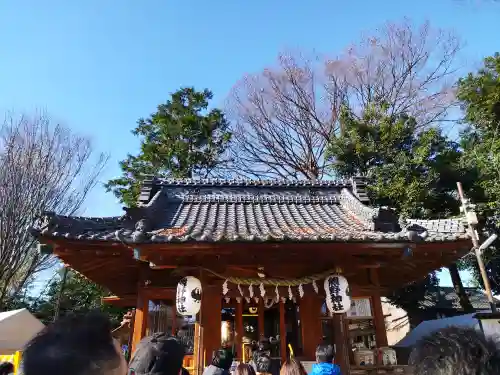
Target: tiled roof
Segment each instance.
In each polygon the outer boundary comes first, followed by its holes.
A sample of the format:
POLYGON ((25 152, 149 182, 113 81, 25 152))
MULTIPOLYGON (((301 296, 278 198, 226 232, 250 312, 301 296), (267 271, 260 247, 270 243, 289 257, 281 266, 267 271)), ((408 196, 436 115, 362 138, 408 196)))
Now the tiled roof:
POLYGON ((468 238, 462 223, 459 219, 429 220, 400 220, 389 208, 374 208, 369 206, 363 179, 349 181, 262 181, 240 180, 170 180, 152 179, 145 182, 140 197, 140 207, 127 209, 124 216, 109 218, 64 217, 48 213, 32 231, 35 236, 60 237, 71 239, 115 241, 130 243, 153 242, 194 242, 269 241, 378 242, 410 242, 425 241, 432 242, 464 240, 468 238))
MULTIPOLYGON (((422 307, 428 308, 449 309, 461 310, 462 308, 460 304, 459 298, 453 287, 437 287, 429 292, 422 303, 422 307)), ((465 291, 472 305, 475 310, 485 310, 490 308, 489 302, 484 292, 478 288, 466 287, 465 291)), ((500 303, 500 300, 495 299, 497 304, 500 303)))

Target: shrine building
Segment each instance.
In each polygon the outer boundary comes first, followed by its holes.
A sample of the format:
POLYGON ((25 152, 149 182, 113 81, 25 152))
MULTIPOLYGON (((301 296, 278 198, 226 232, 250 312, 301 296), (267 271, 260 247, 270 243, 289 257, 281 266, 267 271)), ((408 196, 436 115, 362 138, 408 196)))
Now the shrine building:
POLYGON ((321 341, 335 345, 336 357, 344 375, 380 369, 381 365, 359 366, 356 351, 387 347, 386 332, 380 297, 392 290, 423 278, 431 271, 450 264, 465 255, 472 246, 462 219, 419 220, 401 219, 389 208, 371 208, 366 191, 366 181, 361 178, 343 181, 178 180, 149 178, 142 186, 138 207, 124 209, 124 215, 117 217, 67 217, 47 212, 30 232, 40 241, 42 251, 54 254, 66 265, 110 291, 114 295, 103 299, 108 303, 135 308, 131 341, 132 350, 143 336, 159 331, 167 331, 183 337, 190 352, 184 363, 191 373, 197 375, 210 363, 212 354, 222 345, 232 346, 239 361, 249 361, 251 345, 262 339, 269 340, 272 356, 282 361, 290 354, 303 361, 315 361, 315 348, 321 341), (176 291, 179 281, 188 275, 200 281, 201 304, 199 313, 191 318, 180 315, 176 306, 176 291), (332 274, 347 280, 350 298, 333 300, 324 285, 332 274))

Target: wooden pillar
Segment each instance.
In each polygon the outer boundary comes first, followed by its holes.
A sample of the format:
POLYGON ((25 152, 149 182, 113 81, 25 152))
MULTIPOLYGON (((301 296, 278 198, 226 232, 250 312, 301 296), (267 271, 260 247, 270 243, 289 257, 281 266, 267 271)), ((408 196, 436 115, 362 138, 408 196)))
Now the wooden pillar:
MULTIPOLYGON (((371 298, 371 303, 375 329, 375 335, 377 347, 383 347, 388 346, 387 333, 383 311, 380 292, 377 291, 372 293, 371 298)), ((371 281, 375 286, 379 287, 378 269, 370 269, 370 277, 371 281)))
POLYGON ((133 355, 137 346, 141 339, 145 336, 147 327, 148 313, 149 301, 142 288, 138 286, 138 294, 135 313, 134 314, 134 318, 133 335, 131 349, 131 359, 133 355))
POLYGON ((172 303, 172 333, 171 331, 172 336, 174 336, 176 335, 177 315, 176 305, 175 300, 172 303))
POLYGON ((258 311, 258 328, 259 338, 261 338, 265 337, 265 326, 264 319, 265 307, 264 300, 263 298, 259 298, 258 311))
POLYGON ((243 350, 242 346, 243 344, 242 340, 243 336, 243 301, 244 301, 242 297, 237 297, 237 300, 235 316, 236 329, 235 327, 236 335, 236 354, 238 359, 242 361, 243 354, 243 350))
POLYGON ((203 361, 204 365, 208 365, 213 357, 213 353, 221 347, 221 321, 222 299, 219 290, 213 287, 205 287, 202 296, 201 324, 205 333, 203 336, 203 345, 204 351, 203 356, 204 360, 203 361))
POLYGON ((279 310, 279 316, 280 338, 280 352, 282 364, 286 361, 287 357, 286 348, 287 344, 286 343, 286 332, 285 311, 285 303, 284 299, 280 299, 279 310))
POLYGON ((307 361, 314 361, 316 348, 321 343, 322 333, 322 329, 320 315, 321 315, 322 299, 318 296, 314 294, 305 294, 300 301, 300 315, 302 334, 302 339, 303 355, 307 361))
POLYGON ((349 336, 348 330, 346 326, 346 314, 334 314, 332 319, 333 319, 335 339, 334 338, 336 351, 335 356, 335 363, 340 366, 342 375, 350 375, 349 344, 349 336))

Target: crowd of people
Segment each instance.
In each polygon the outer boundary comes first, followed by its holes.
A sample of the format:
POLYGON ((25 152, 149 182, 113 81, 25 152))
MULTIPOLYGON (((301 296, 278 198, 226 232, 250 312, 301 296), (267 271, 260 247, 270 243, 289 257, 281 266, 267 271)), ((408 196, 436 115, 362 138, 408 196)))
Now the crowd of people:
MULTIPOLYGON (((112 336, 110 323, 106 316, 99 313, 63 317, 47 327, 29 343, 25 349, 23 359, 23 375, 188 375, 187 370, 182 367, 185 353, 185 348, 178 338, 163 333, 159 333, 146 337, 139 343, 128 365, 123 355, 119 344, 112 336)), ((500 354, 496 342, 473 329, 450 327, 433 333, 420 341, 413 350, 409 360, 415 375, 500 375, 500 354)), ((272 373, 273 361, 264 347, 260 347, 254 354, 250 364, 240 363, 234 371, 236 375, 268 375, 272 373)), ((340 375, 340 369, 335 363, 333 346, 326 344, 322 344, 317 347, 315 364, 310 375, 340 375)), ((204 375, 229 375, 233 359, 233 353, 227 349, 220 349, 215 354, 211 363, 204 371, 204 375)), ((300 361, 292 358, 281 364, 280 375, 308 375, 300 361)))

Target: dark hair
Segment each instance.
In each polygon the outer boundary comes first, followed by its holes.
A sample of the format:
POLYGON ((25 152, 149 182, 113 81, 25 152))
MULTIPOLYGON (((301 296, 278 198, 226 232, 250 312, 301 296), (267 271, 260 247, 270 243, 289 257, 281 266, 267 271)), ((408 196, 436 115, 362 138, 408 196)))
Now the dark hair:
POLYGON ((280 371, 280 375, 307 375, 307 373, 301 363, 295 359, 291 359, 287 360, 282 366, 280 371))
POLYGON ((321 344, 317 346, 315 354, 316 356, 316 362, 319 363, 332 363, 334 359, 334 350, 332 345, 326 344, 321 344))
POLYGON ((135 351, 129 364, 129 374, 142 375, 151 375, 155 374, 168 375, 178 375, 182 368, 183 359, 185 354, 185 348, 178 339, 165 332, 157 332, 152 335, 145 337, 139 342, 135 351))
POLYGON ((240 363, 237 367, 235 371, 235 375, 256 375, 256 373, 253 367, 249 365, 244 363, 240 363))
POLYGON ((226 349, 219 349, 215 354, 212 360, 212 365, 225 370, 229 370, 232 364, 234 357, 231 351, 226 349))
POLYGON ((413 366, 413 373, 416 375, 448 375, 479 374, 486 375, 500 374, 500 352, 495 342, 491 339, 485 337, 483 333, 470 328, 448 327, 435 332, 419 340, 415 346, 409 358, 409 364, 413 366))
POLYGON ((10 374, 14 372, 14 365, 10 362, 2 362, 0 365, 0 375, 6 375, 10 374))
POLYGON ((256 362, 256 372, 259 373, 270 373, 271 365, 271 361, 270 357, 266 354, 262 354, 257 357, 256 362))
POLYGON ((119 367, 121 360, 120 355, 117 351, 111 333, 111 325, 109 319, 104 315, 98 312, 93 312, 83 315, 70 315, 59 319, 46 327, 28 343, 23 353, 23 371, 25 375, 66 375, 93 374, 100 375, 108 371, 119 367))

